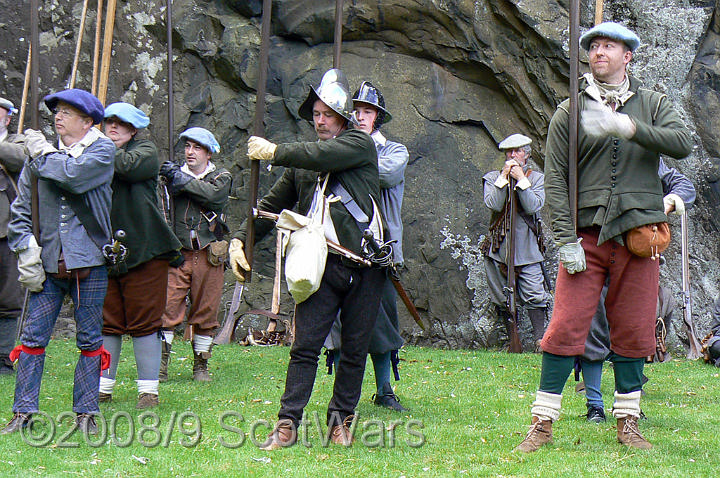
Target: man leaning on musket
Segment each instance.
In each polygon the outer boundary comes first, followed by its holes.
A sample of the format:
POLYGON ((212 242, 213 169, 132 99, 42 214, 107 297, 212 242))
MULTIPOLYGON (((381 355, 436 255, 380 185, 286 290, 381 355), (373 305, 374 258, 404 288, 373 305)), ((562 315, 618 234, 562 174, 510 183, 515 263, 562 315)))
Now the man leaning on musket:
POLYGON ((507 235, 510 227, 509 182, 512 177, 517 182, 515 188, 518 204, 514 235, 514 261, 517 278, 517 293, 520 301, 525 307, 532 326, 534 343, 537 351, 544 332, 548 297, 544 285, 542 235, 538 215, 545 202, 544 175, 530 168, 528 163, 531 153, 531 139, 521 134, 513 134, 502 141, 497 147, 505 154, 506 160, 501 171, 488 172, 483 178, 484 204, 492 211, 490 227, 483 251, 486 274, 492 303, 496 306, 497 316, 507 329, 509 338, 515 317, 511 317, 506 304, 505 287, 507 283, 507 235))
POLYGON ((77 414, 76 426, 85 433, 98 433, 94 415, 98 413, 98 389, 101 366, 109 365, 109 355, 102 346, 102 310, 108 279, 101 242, 107 243, 111 236, 110 213, 115 144, 92 125, 102 122, 104 108, 95 96, 84 90, 68 89, 44 97, 45 105, 55 113, 55 129, 59 138, 57 146, 51 145, 40 131, 26 130, 26 150, 29 157, 20 175, 17 198, 11 207, 12 217, 8 234, 11 249, 18 255, 19 280, 31 293, 20 345, 14 349, 11 357, 18 360, 14 402, 13 407, 14 417, 1 433, 14 433, 28 425, 31 415, 39 411, 39 395, 47 345, 66 295, 70 295, 74 304, 77 346, 81 351, 75 371, 73 395, 73 411, 77 414), (34 236, 31 200, 32 176, 37 176, 39 228, 39 237, 34 236))
MULTIPOLYGON (((379 178, 377 152, 373 139, 366 132, 350 128, 353 107, 346 77, 340 70, 330 69, 324 76, 318 88, 312 88, 299 110, 299 117, 313 122, 319 141, 288 143, 276 145, 262 138, 252 136, 248 141, 248 155, 251 160, 264 160, 287 168, 258 206, 260 210, 277 213, 297 206, 299 212, 306 213, 310 210, 319 180, 329 173, 329 184, 337 180, 351 197, 331 203, 324 221, 325 236, 357 254, 361 254, 362 232, 351 212, 343 203, 353 201, 370 219, 379 196, 379 178)), ((333 395, 328 406, 327 419, 329 437, 333 443, 349 446, 353 443, 350 427, 360 395, 370 337, 377 316, 385 272, 379 267, 363 267, 330 252, 319 289, 295 308, 295 340, 291 348, 284 393, 276 425, 263 448, 269 450, 294 445, 298 436, 298 427, 313 389, 320 351, 338 313, 340 311, 342 350, 335 377, 333 395)), ((245 271, 251 270, 244 254, 245 229, 242 227, 230 244, 230 261, 237 279, 243 282, 245 271)), ((267 221, 257 221, 256 241, 261 239, 273 226, 267 221)))
POLYGON ((17 194, 15 183, 26 159, 25 140, 24 136, 20 134, 10 134, 8 130, 12 115, 18 112, 12 102, 4 98, 0 98, 0 374, 9 375, 14 373, 13 363, 9 357, 11 351, 14 346, 17 333, 18 319, 21 313, 23 298, 23 291, 18 280, 17 257, 10 250, 7 237, 10 218, 10 206, 17 194))
POLYGON ((608 277, 608 294, 605 302, 615 376, 615 397, 613 413, 617 420, 617 440, 624 445, 645 450, 653 447, 638 430, 643 370, 646 357, 654 353, 656 344, 654 332, 660 261, 632 254, 626 246, 625 233, 639 226, 667 221, 658 169, 661 152, 677 159, 689 155, 692 145, 690 133, 665 95, 641 87, 641 82, 627 73, 626 68, 641 41, 636 34, 619 24, 607 22, 596 26, 582 36, 579 43, 588 53, 591 74, 583 75, 578 102, 580 121, 578 136, 577 233, 574 227, 569 203, 568 164, 568 141, 569 117, 567 100, 558 107, 549 125, 545 174, 546 202, 550 209, 554 237, 559 249, 559 266, 553 315, 541 344, 543 352, 540 384, 532 409, 532 424, 526 437, 516 450, 529 453, 552 441, 552 425, 560 416, 562 390, 574 364, 574 356, 582 354, 603 285, 608 277))

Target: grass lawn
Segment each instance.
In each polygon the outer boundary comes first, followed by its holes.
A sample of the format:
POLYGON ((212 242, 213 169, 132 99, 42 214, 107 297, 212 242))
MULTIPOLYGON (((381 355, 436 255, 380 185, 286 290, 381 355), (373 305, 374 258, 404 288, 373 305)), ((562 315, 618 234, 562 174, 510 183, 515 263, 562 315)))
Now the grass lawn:
MULTIPOLYGON (((613 418, 603 425, 590 424, 578 416, 585 412, 584 397, 574 393, 574 380, 567 381, 562 418, 554 425, 555 444, 528 456, 511 452, 524 436, 530 419, 529 410, 539 379, 540 355, 512 355, 495 351, 449 351, 411 347, 401 350, 401 381, 393 385, 410 413, 400 414, 373 406, 374 379, 370 365, 358 410, 357 441, 353 447, 324 446, 325 412, 332 388, 332 379, 321 366, 307 413, 310 424, 301 444, 273 452, 260 451, 253 441, 263 441, 278 412, 289 348, 264 348, 233 345, 215 347, 210 364, 214 382, 205 385, 191 381, 192 356, 189 343, 175 342, 169 382, 160 385, 160 407, 150 412, 136 412, 135 370, 131 342, 125 341, 113 403, 100 405, 108 434, 87 441, 80 433, 67 436, 73 414, 62 415, 72 408, 71 382, 77 355, 73 341, 54 340, 48 348, 40 406, 50 423, 37 427, 37 436, 0 435, 0 476, 196 476, 206 478, 230 476, 369 476, 408 477, 427 476, 580 477, 659 477, 716 476, 720 465, 717 434, 720 397, 718 369, 681 359, 646 367, 649 380, 642 406, 648 419, 640 422, 641 431, 656 446, 650 451, 629 450, 616 442, 613 418)), ((15 379, 0 376, 2 421, 10 419, 15 379)), ((608 410, 612 401, 612 368, 605 367, 603 389, 608 410)))

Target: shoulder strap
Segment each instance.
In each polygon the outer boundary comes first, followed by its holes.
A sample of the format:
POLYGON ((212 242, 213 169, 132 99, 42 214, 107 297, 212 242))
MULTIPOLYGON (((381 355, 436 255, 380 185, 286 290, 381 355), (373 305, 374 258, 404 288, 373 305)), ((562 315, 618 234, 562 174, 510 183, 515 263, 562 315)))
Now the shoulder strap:
POLYGON ((63 194, 71 207, 73 211, 78 218, 88 234, 88 235, 98 248, 102 251, 105 244, 110 240, 103 231, 87 203, 81 196, 64 191, 63 194))
POLYGON ((355 220, 357 222, 363 224, 368 224, 370 220, 367 215, 359 206, 355 200, 339 181, 336 177, 333 176, 328 183, 328 187, 333 194, 341 198, 341 202, 355 220))

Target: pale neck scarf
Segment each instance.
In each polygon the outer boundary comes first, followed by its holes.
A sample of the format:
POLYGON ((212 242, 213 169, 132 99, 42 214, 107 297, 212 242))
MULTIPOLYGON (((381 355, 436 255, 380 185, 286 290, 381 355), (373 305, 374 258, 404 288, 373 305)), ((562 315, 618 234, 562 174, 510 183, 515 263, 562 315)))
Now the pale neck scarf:
POLYGON ((181 171, 197 179, 202 179, 211 172, 215 171, 216 167, 210 160, 205 169, 201 173, 197 174, 193 173, 189 168, 187 164, 185 164, 181 167, 181 171))
POLYGON ((97 140, 101 138, 107 138, 98 128, 91 127, 82 139, 70 145, 66 146, 60 138, 58 140, 58 150, 64 152, 70 156, 77 158, 83 154, 86 148, 92 144, 97 140))
POLYGON ((634 93, 629 90, 630 84, 628 74, 625 75, 623 81, 619 84, 614 84, 604 83, 594 79, 591 73, 587 73, 583 75, 588 84, 586 91, 593 99, 609 106, 615 105, 615 109, 623 106, 634 93))

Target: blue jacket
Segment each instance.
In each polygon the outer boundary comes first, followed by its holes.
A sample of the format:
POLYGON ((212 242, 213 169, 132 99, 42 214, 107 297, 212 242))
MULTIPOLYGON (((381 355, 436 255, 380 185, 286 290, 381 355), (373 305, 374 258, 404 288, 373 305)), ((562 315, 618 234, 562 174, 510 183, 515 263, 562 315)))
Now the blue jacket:
POLYGON ((8 236, 10 248, 15 252, 25 249, 32 234, 31 201, 31 173, 38 177, 40 236, 36 241, 43 248, 41 256, 44 268, 49 273, 56 273, 58 269, 58 260, 62 251, 68 269, 73 269, 103 265, 105 261, 102 252, 92 240, 64 197, 65 191, 79 195, 88 203, 93 214, 109 240, 111 236, 110 214, 112 194, 111 185, 114 169, 115 144, 102 134, 76 157, 64 152, 56 152, 38 157, 26 163, 22 170, 18 184, 19 193, 11 208, 11 221, 9 225, 8 236))

